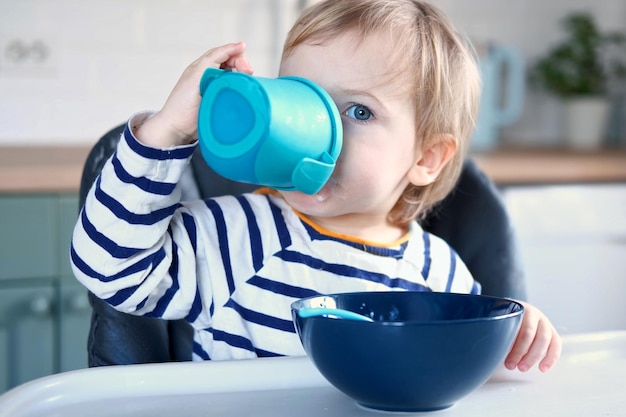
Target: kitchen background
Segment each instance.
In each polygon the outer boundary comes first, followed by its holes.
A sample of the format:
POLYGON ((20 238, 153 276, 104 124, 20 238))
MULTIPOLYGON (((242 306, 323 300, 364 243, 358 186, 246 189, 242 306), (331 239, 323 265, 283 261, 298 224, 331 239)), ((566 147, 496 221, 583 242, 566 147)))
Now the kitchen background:
MULTIPOLYGON (((230 41, 245 40, 248 44, 249 56, 258 76, 275 76, 283 38, 304 0, 42 0, 0 0, 0 144, 92 143, 104 132, 123 121, 134 112, 146 109, 158 109, 186 65, 209 48, 230 41)), ((528 64, 564 36, 560 21, 568 12, 579 10, 592 11, 600 29, 626 31, 626 3, 622 0, 528 0, 511 2, 498 0, 432 0, 448 13, 460 28, 478 45, 493 42, 517 48, 528 64)), ((522 118, 503 131, 503 136, 523 145, 555 145, 563 138, 559 118, 561 107, 558 100, 545 94, 527 92, 522 118)))

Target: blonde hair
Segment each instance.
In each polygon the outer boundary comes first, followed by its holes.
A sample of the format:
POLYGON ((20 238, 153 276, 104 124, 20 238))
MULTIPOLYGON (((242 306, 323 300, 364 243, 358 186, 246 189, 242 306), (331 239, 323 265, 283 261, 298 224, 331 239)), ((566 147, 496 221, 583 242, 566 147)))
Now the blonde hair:
POLYGON ((456 142, 457 151, 432 184, 420 187, 409 184, 390 213, 390 221, 403 226, 414 219, 420 219, 452 190, 460 174, 470 138, 474 129, 480 92, 480 79, 473 48, 455 29, 446 16, 434 6, 417 0, 326 0, 305 10, 289 32, 283 50, 283 61, 300 45, 325 42, 331 40, 339 34, 354 31, 363 39, 384 30, 394 35, 393 56, 398 61, 396 67, 404 71, 408 78, 407 90, 413 95, 416 114, 416 138, 422 142, 422 147, 427 147, 437 140, 452 140, 456 142))

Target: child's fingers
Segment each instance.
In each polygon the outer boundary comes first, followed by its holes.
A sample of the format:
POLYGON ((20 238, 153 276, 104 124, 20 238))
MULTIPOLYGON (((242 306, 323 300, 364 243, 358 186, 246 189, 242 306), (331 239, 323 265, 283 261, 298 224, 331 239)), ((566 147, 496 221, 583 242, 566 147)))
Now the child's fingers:
POLYGON ((199 58, 196 63, 203 70, 210 67, 217 67, 225 69, 235 70, 241 72, 252 73, 252 68, 244 54, 245 52, 246 46, 244 42, 237 42, 223 45, 212 49, 208 51, 199 58))
POLYGON ((554 365, 558 360, 561 354, 562 350, 562 342, 560 337, 554 328, 552 328, 553 332, 553 336, 550 345, 546 354, 539 364, 540 371, 545 372, 549 371, 554 365))
POLYGON ((246 56, 242 52, 241 54, 232 56, 225 62, 219 68, 226 69, 230 69, 235 71, 249 74, 253 74, 253 69, 248 60, 246 56))
POLYGON ((535 336, 527 351, 519 361, 517 367, 520 371, 524 372, 530 369, 540 360, 545 356, 550 346, 554 336, 552 326, 545 318, 540 318, 537 325, 535 336))
POLYGON ((540 311, 529 305, 525 304, 526 308, 520 330, 508 356, 505 360, 505 366, 512 370, 516 368, 523 372, 529 370, 538 362, 540 371, 545 372, 552 368, 559 358, 562 350, 562 344, 560 336, 549 320, 540 311))
POLYGON ((505 361, 505 366, 511 370, 515 369, 529 350, 535 338, 539 321, 536 317, 536 312, 532 309, 527 308, 525 311, 521 326, 514 343, 505 361))

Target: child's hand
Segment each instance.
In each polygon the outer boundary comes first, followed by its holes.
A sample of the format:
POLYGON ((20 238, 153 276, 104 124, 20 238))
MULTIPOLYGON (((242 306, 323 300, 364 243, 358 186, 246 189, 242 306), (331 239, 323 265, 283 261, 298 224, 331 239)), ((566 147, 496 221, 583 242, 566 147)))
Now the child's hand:
POLYGON ((533 306, 523 302, 519 302, 524 305, 525 311, 520 329, 512 348, 505 360, 505 365, 508 369, 512 370, 516 368, 523 372, 527 371, 539 361, 539 370, 543 372, 550 370, 560 357, 562 346, 561 338, 549 320, 540 310, 533 306))
POLYGON ((158 148, 164 148, 191 143, 197 139, 197 119, 201 99, 200 90, 200 80, 205 70, 209 67, 227 69, 252 74, 253 70, 244 54, 246 45, 242 42, 228 44, 211 49, 187 67, 166 101, 162 109, 151 118, 145 121, 135 132, 136 137, 146 145, 158 148))

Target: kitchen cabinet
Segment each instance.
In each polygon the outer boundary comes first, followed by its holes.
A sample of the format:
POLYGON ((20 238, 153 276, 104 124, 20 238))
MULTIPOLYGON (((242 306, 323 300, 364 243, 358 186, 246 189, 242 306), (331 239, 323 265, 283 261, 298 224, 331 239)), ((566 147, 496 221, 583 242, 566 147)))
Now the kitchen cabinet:
POLYGON ((57 371, 63 372, 87 367, 87 340, 89 329, 91 310, 85 289, 80 283, 74 284, 64 284, 60 287, 58 310, 58 321, 59 325, 58 332, 59 337, 58 364, 57 371))
POLYGON ((0 194, 0 217, 3 231, 0 235, 0 393, 21 383, 43 376, 87 366, 86 347, 90 315, 90 310, 85 289, 73 277, 69 263, 68 252, 72 228, 77 216, 77 196, 73 193, 37 193, 33 194, 0 194))
POLYGON ((602 184, 581 184, 507 187, 503 191, 506 203, 517 233, 521 254, 525 269, 529 300, 547 314, 555 326, 562 334, 581 332, 626 329, 626 304, 622 301, 626 290, 626 280, 624 276, 626 249, 626 183, 602 184))
POLYGON ((0 279, 7 279, 36 278, 53 276, 58 269, 58 261, 56 257, 56 226, 55 221, 58 211, 56 201, 48 196, 39 195, 33 196, 2 197, 0 201, 0 218, 3 225, 0 239, 0 279))
POLYGON ((51 312, 54 296, 54 288, 50 282, 36 282, 32 281, 26 286, 9 286, 3 285, 0 290, 0 392, 19 384, 38 377, 54 373, 55 369, 55 321, 51 312))

